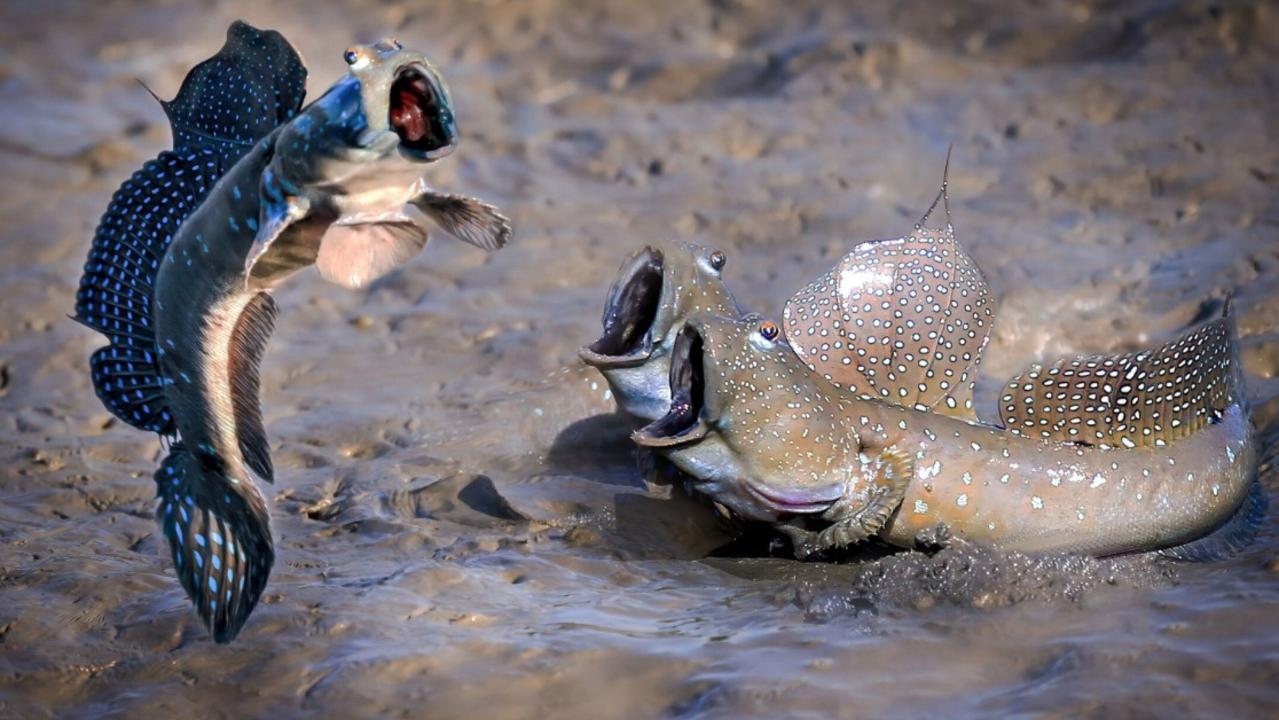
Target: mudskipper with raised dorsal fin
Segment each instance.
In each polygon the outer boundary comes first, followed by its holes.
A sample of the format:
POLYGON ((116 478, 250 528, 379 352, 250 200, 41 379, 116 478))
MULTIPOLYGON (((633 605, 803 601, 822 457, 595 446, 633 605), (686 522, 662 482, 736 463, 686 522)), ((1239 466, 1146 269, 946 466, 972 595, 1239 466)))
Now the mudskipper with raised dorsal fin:
POLYGON ((1256 447, 1245 395, 1233 317, 1229 312, 1160 347, 1130 355, 1082 357, 1033 368, 1010 383, 1000 402, 1005 427, 979 423, 971 410, 972 377, 989 333, 994 311, 981 273, 957 244, 948 218, 945 232, 924 231, 922 221, 910 237, 860 245, 831 272, 796 294, 786 306, 786 332, 772 321, 701 314, 687 318, 669 354, 668 411, 632 436, 691 475, 696 488, 741 517, 773 523, 792 538, 799 557, 876 537, 901 547, 934 547, 958 540, 1024 551, 1064 551, 1099 555, 1155 550, 1184 559, 1210 559, 1234 553, 1254 536, 1268 501, 1256 478, 1256 447))
POLYGON ((160 521, 182 584, 217 643, 233 640, 259 600, 274 560, 267 505, 252 476, 272 482, 273 471, 258 402, 258 366, 277 313, 269 289, 294 271, 315 264, 326 279, 355 288, 415 256, 428 239, 420 220, 430 217, 448 233, 487 250, 503 246, 511 233, 508 221, 493 208, 477 200, 433 191, 420 179, 424 165, 451 154, 458 140, 448 89, 427 58, 390 39, 345 51, 350 71, 315 102, 301 110, 306 70, 284 37, 235 22, 220 53, 191 70, 175 100, 164 104, 173 126, 174 147, 146 165, 119 189, 98 228, 77 296, 76 319, 111 338, 91 359, 94 386, 109 411, 129 423, 175 441, 156 476, 160 521))

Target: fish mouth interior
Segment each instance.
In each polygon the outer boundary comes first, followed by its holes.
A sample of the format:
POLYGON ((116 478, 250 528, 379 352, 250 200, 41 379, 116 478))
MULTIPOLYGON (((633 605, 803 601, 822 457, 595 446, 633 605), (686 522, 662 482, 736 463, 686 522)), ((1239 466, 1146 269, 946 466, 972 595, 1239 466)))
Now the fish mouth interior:
POLYGON ((646 360, 651 353, 653 344, 652 331, 659 309, 663 282, 663 256, 661 252, 647 247, 631 264, 624 279, 609 297, 609 306, 605 312, 603 333, 599 339, 583 349, 583 358, 596 366, 611 366, 646 360))
POLYGON ((430 158, 442 156, 455 145, 456 135, 449 113, 438 89, 424 68, 416 64, 410 64, 398 70, 390 89, 388 122, 392 130, 397 134, 403 147, 414 154, 430 158))
POLYGON ((640 444, 650 446, 662 446, 678 444, 704 437, 708 429, 707 424, 702 418, 705 402, 704 342, 701 334, 693 327, 685 325, 676 338, 670 358, 671 365, 669 378, 671 402, 666 414, 636 432, 634 438, 640 444))

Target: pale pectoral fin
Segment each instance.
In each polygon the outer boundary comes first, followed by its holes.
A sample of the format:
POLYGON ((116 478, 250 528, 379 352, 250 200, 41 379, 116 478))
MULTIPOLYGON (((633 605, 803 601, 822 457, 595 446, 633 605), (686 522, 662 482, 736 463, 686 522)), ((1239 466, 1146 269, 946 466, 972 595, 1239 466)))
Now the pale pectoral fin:
POLYGON ((246 256, 245 271, 247 277, 263 277, 274 276, 295 270, 314 260, 314 247, 295 247, 296 243, 291 244, 281 242, 281 237, 290 226, 306 217, 310 212, 310 202, 304 197, 284 194, 272 172, 269 168, 264 171, 260 187, 261 206, 255 240, 246 256))
POLYGON ((490 251, 500 249, 509 241, 512 233, 510 222, 496 207, 473 198, 463 196, 426 191, 410 202, 451 236, 485 250, 490 251))
POLYGON ((426 244, 428 236, 427 230, 410 218, 397 214, 357 221, 340 221, 329 227, 323 236, 315 263, 318 271, 325 279, 348 288, 360 288, 416 256, 426 244))
POLYGON ((794 535, 796 555, 801 559, 812 553, 831 548, 848 546, 862 542, 880 532, 901 503, 913 474, 913 457, 893 445, 882 451, 872 465, 873 474, 863 479, 870 485, 866 498, 853 500, 840 500, 822 516, 833 523, 828 527, 801 539, 794 535))

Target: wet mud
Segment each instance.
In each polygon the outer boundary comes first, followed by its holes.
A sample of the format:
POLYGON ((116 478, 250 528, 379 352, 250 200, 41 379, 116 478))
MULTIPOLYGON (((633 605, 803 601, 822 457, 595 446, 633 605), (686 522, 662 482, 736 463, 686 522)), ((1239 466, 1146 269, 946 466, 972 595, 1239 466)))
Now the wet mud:
POLYGON ((996 325, 977 383, 978 413, 991 418, 1001 383, 1032 362, 1079 351, 1123 351, 1162 340, 1193 324, 1226 293, 1234 294, 1268 493, 1279 491, 1272 469, 1279 438, 1279 95, 1279 10, 1264 2, 827 3, 738 0, 658 4, 553 0, 427 3, 354 1, 329 3, 6 3, 0 20, 0 238, 0 716, 59 716, 738 717, 1271 715, 1279 701, 1279 525, 1273 511, 1254 545, 1228 561, 1196 566, 1139 556, 1097 560, 955 547, 931 554, 866 547, 818 562, 795 562, 783 538, 729 522, 628 441, 629 422, 613 414, 602 379, 577 364, 576 349, 598 335, 600 307, 618 264, 648 239, 676 237, 722 248, 730 257, 724 276, 745 306, 775 316, 790 293, 827 269, 857 241, 901 235, 932 200, 949 147, 953 222, 998 297, 996 325), (233 645, 211 644, 177 583, 152 514, 158 441, 113 420, 92 394, 86 358, 105 341, 66 318, 93 229, 118 183, 169 143, 164 114, 135 79, 170 97, 188 66, 215 51, 233 18, 281 30, 307 58, 312 99, 343 71, 342 49, 390 33, 434 56, 453 88, 463 145, 428 175, 434 187, 490 198, 513 217, 516 238, 491 257, 454 242, 431 243, 419 259, 362 292, 347 292, 305 271, 276 293, 281 315, 262 368, 263 410, 278 480, 266 488, 278 556, 264 600, 233 645))

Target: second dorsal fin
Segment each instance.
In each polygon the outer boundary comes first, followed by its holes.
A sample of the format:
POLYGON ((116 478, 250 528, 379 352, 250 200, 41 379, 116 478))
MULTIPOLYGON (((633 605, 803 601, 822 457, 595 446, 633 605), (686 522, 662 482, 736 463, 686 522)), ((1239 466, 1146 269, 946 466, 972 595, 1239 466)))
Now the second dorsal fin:
POLYGON ((908 236, 859 244, 830 271, 795 294, 786 304, 784 315, 787 340, 805 363, 839 388, 902 405, 973 420, 972 395, 977 368, 993 322, 994 306, 990 290, 978 266, 957 242, 947 209, 947 223, 941 230, 924 227, 940 199, 946 201, 946 182, 916 229, 908 236))
POLYGON ((1002 421, 1012 432, 1031 437, 1097 445, 1129 447, 1162 445, 1188 435, 1214 419, 1226 406, 1243 400, 1242 385, 1234 322, 1227 306, 1223 316, 1202 325, 1157 348, 1139 352, 1115 355, 1091 355, 1062 359, 1048 366, 1036 365, 1009 382, 999 400, 1002 421))

